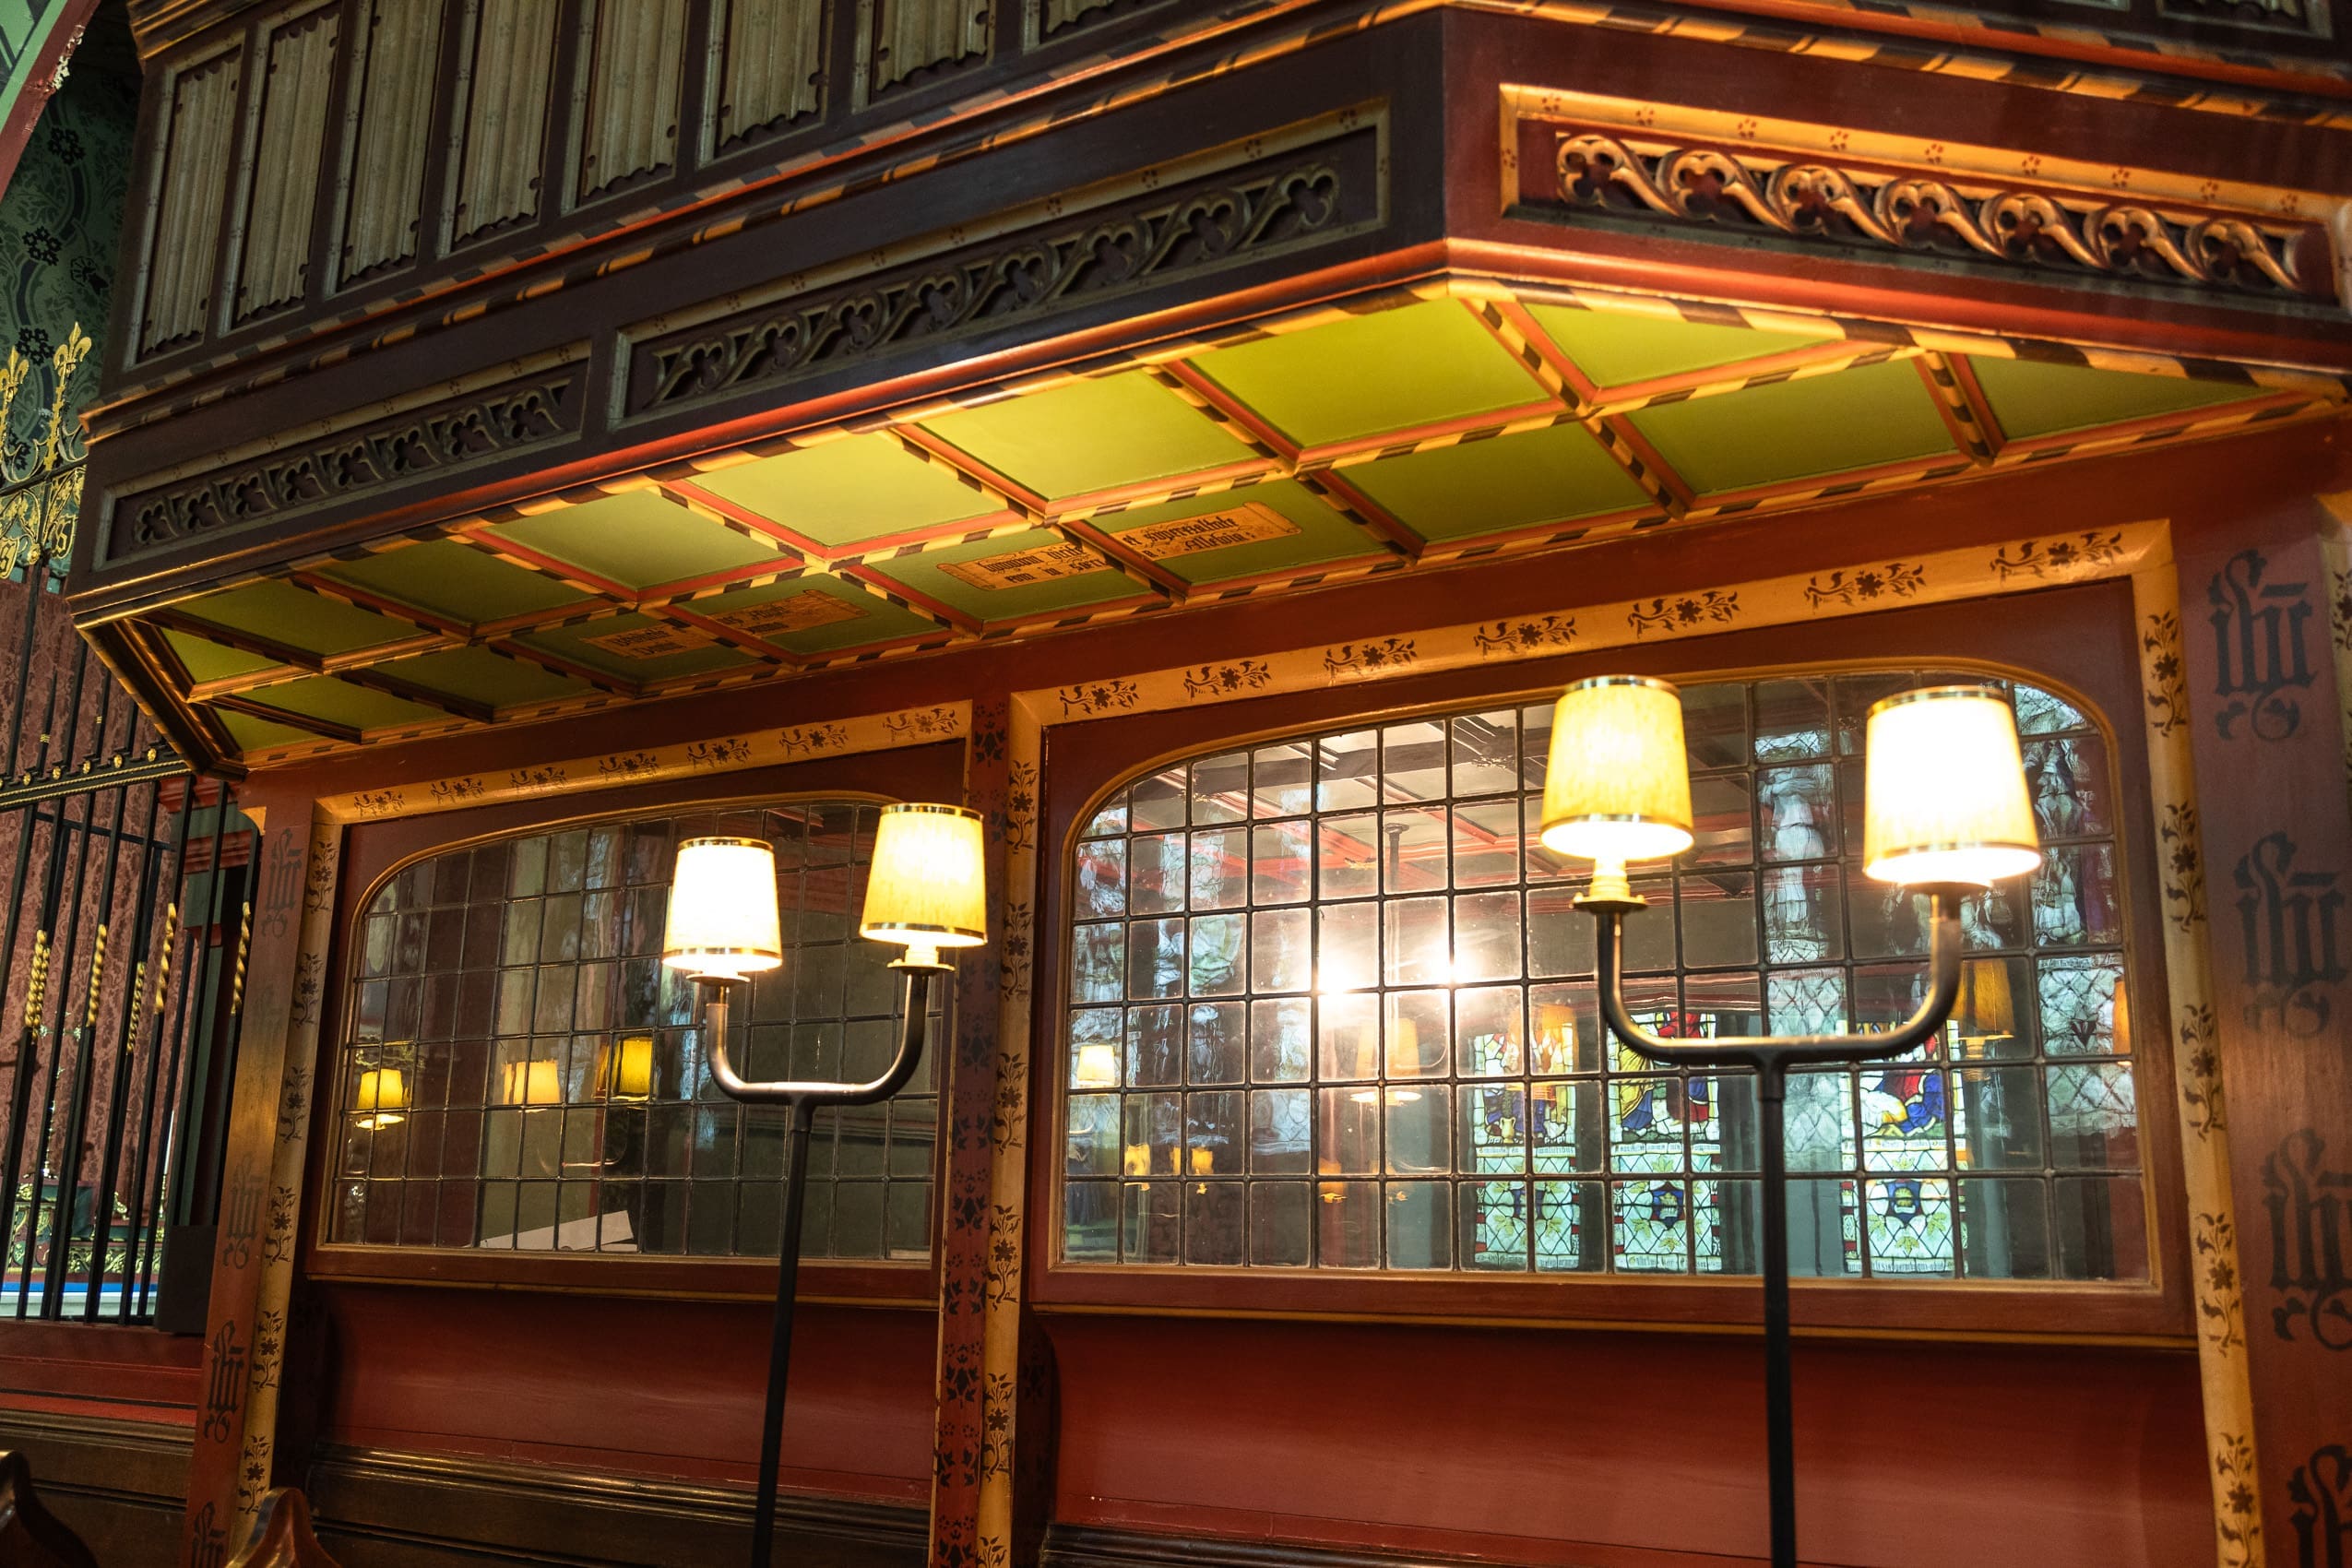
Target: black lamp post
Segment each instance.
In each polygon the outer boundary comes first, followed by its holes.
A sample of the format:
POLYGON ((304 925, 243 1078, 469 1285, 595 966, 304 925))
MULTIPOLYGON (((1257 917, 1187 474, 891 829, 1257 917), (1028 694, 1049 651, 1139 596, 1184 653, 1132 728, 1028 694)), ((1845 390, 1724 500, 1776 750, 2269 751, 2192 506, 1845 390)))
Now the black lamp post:
POLYGON ((802 1229, 803 1192, 813 1115, 821 1107, 867 1104, 889 1099, 910 1083, 921 1062, 932 980, 954 970, 938 957, 939 947, 977 945, 986 939, 980 818, 953 805, 908 804, 886 807, 880 816, 860 934, 905 944, 907 953, 890 966, 905 972, 900 1037, 895 1058, 882 1075, 863 1084, 820 1081, 749 1081, 735 1072, 728 1051, 731 994, 753 973, 778 968, 782 959, 772 849, 763 839, 696 838, 680 843, 662 956, 667 965, 688 971, 701 993, 712 1079, 737 1100, 786 1107, 788 1126, 779 1269, 766 1393, 750 1563, 764 1568, 771 1562, 780 1450, 802 1229))
POLYGON ((1790 1067, 1896 1058, 1939 1035, 1959 997, 1963 951, 1958 904, 1969 893, 2034 869, 2040 858, 2011 707, 1996 687, 1939 686, 1888 698, 1871 711, 1867 744, 1865 872, 1928 895, 1932 917, 1927 995, 1911 1016, 1889 1033, 1665 1039, 1635 1022, 1624 1002, 1622 922, 1647 905, 1628 885, 1625 861, 1676 855, 1694 842, 1679 691, 1664 681, 1613 675, 1570 685, 1556 708, 1542 818, 1542 841, 1555 850, 1596 861, 1592 887, 1575 901, 1596 918, 1598 1004, 1607 1029, 1644 1059, 1665 1066, 1752 1069, 1759 1075, 1770 1543, 1773 1568, 1797 1568, 1784 1105, 1790 1067))

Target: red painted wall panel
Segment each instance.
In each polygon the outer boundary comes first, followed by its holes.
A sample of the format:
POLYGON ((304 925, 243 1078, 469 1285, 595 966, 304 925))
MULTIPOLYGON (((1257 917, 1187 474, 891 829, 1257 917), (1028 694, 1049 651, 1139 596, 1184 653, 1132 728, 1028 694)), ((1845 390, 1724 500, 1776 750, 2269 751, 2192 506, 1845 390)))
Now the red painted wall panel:
MULTIPOLYGON (((1753 1338, 1420 1326, 1054 1315, 1048 1320, 1059 1380, 1057 1522, 1424 1550, 1578 1565, 1695 1563, 1761 1557, 1764 1541, 1761 1360, 1753 1338)), ((2193 1355, 2132 1348, 1814 1340, 1799 1345, 1796 1383, 1801 1546, 1808 1562, 1889 1568, 2210 1568, 2213 1551, 2193 1355)))
MULTIPOLYGON (((749 1485, 754 1473, 770 1319, 766 1304, 597 1298, 561 1294, 337 1286, 320 1293, 332 1351, 319 1435, 329 1443, 413 1451, 432 1451, 749 1485)), ((930 1311, 802 1305, 798 1317, 784 1444, 787 1485, 833 1493, 920 1503, 929 1494, 936 1323, 930 1311)))

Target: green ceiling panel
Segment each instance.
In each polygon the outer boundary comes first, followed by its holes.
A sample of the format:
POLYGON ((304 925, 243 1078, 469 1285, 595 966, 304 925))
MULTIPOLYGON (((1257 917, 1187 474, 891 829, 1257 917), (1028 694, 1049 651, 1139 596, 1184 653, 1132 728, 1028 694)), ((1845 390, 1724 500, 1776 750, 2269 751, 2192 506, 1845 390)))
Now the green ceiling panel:
POLYGON ((487 537, 507 540, 635 589, 692 578, 776 559, 776 549, 696 514, 652 491, 635 491, 506 522, 486 530, 487 537))
POLYGON ((1147 550, 1167 570, 1191 584, 1213 583, 1384 552, 1365 532, 1299 482, 1285 481, 1191 498, 1095 519, 1096 526, 1114 536, 1143 531, 1147 541, 1163 532, 1158 525, 1217 516, 1240 518, 1240 531, 1269 533, 1286 524, 1292 531, 1279 536, 1176 553, 1147 550))
POLYGON ((327 739, 311 731, 238 712, 216 710, 215 716, 225 728, 240 751, 247 753, 295 744, 330 744, 327 739))
POLYGON ((236 649, 174 630, 165 629, 162 634, 165 641, 196 683, 252 673, 264 670, 284 668, 274 660, 236 649))
POLYGON ((802 654, 820 654, 854 647, 894 641, 938 630, 937 624, 850 582, 829 576, 813 575, 749 589, 736 590, 695 601, 691 607, 701 615, 719 619, 778 646, 802 654))
POLYGON ((1052 554, 1064 541, 1052 530, 1036 529, 871 564, 874 571, 921 594, 988 623, 1040 617, 1130 597, 1145 591, 1124 575, 1111 570, 1082 570, 1069 576, 1051 576, 1052 554), (966 565, 980 583, 949 569, 966 565), (1026 575, 1037 580, 1012 583, 1008 578, 1026 575), (992 579, 1007 583, 1001 587, 981 586, 992 579), (1049 564, 1040 568, 1036 560, 1040 553, 1049 564))
POLYGON ((1347 320, 1206 353, 1193 363, 1301 445, 1320 445, 1544 400, 1549 394, 1462 305, 1450 298, 1359 315, 1347 320))
POLYGON ((493 707, 547 703, 592 690, 585 681, 554 673, 480 647, 462 647, 426 654, 384 665, 384 672, 446 695, 493 707))
POLYGON ((1537 304, 1528 307, 1535 319, 1592 382, 1602 387, 1617 386, 1754 359, 1842 337, 1838 329, 1825 325, 1817 330, 1784 333, 1669 319, 1619 312, 1537 304))
POLYGON ((1630 418, 1663 457, 1699 494, 1712 494, 1955 451, 1930 394, 1909 361, 1900 361, 1645 409, 1630 418))
POLYGON ((317 575, 457 622, 472 624, 545 611, 583 601, 585 596, 553 579, 507 563, 455 540, 431 540, 321 568, 317 575))
POLYGON ((449 716, 441 710, 331 677, 318 677, 267 688, 253 695, 251 700, 275 708, 361 730, 368 730, 447 721, 449 716))
POLYGON ((1193 406, 1143 372, 1070 383, 1049 390, 945 414, 922 422, 924 429, 1038 493, 1055 499, 1250 459, 1253 451, 1193 406))
POLYGON ((710 671, 754 662, 751 656, 697 632, 642 614, 631 613, 564 627, 550 628, 517 636, 516 641, 624 679, 641 682, 710 671))
POLYGON ((2207 407, 2263 395, 2263 388, 2238 384, 2099 370, 2087 367, 1974 356, 1968 362, 2004 434, 2010 439, 2022 439, 2207 407))
POLYGON ((1568 423, 1520 434, 1454 445, 1341 470, 1341 475, 1427 540, 1452 540, 1647 505, 1650 497, 1582 425, 1568 423))
POLYGON ((695 482, 705 489, 831 549, 988 515, 1001 509, 987 495, 937 464, 923 459, 889 436, 876 434, 833 441, 702 475, 695 482))
POLYGON ((410 625, 302 589, 283 581, 270 580, 212 595, 175 607, 197 619, 300 648, 315 655, 327 656, 410 638, 418 635, 410 625))

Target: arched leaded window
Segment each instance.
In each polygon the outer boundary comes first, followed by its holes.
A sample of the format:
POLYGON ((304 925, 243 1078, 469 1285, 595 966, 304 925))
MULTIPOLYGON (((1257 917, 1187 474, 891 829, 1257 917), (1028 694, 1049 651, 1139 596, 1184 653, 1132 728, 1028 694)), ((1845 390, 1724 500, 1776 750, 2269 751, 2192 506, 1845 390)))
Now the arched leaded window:
MULTIPOLYGON (((1603 1038, 1594 998, 1592 922, 1571 907, 1587 867, 1548 853, 1536 838, 1550 707, 1533 703, 1306 734, 1163 766, 1117 790, 1084 826, 1075 850, 1063 1064, 1062 1254, 1069 1263, 1613 1273, 1753 1272, 1759 1265, 1757 1111, 1752 1076, 1661 1071, 1603 1038)), ((1797 1075, 1788 1107, 1794 1268, 1815 1276, 2097 1279, 2146 1277, 2148 1261, 2108 742, 2090 713, 2020 683, 2013 688, 2048 860, 2041 873, 1966 902, 1964 1000, 1942 1039, 1901 1062, 1797 1075)), ((1788 1033, 1892 1026, 1924 990, 1925 900, 1867 880, 1859 870, 1864 714, 1879 696, 1940 677, 1911 671, 1729 682, 1684 689, 1698 843, 1670 866, 1635 867, 1651 909, 1629 922, 1627 968, 1634 1014, 1662 1034, 1788 1033)))
MULTIPOLYGON (((764 836, 775 846, 786 954, 782 968, 755 977, 738 1016, 737 1065, 751 1078, 873 1078, 895 1051, 900 999, 886 948, 854 934, 878 806, 822 799, 725 810, 628 817, 507 837, 413 861, 371 892, 353 934, 327 1213, 328 1241, 418 1247, 772 1257, 780 1242, 783 1112, 739 1106, 710 1081, 694 986, 659 962, 675 841, 704 834, 764 836)), ((911 1087, 891 1103, 818 1114, 810 1160, 803 1256, 921 1261, 929 1257, 936 1123, 935 1044, 911 1087)))

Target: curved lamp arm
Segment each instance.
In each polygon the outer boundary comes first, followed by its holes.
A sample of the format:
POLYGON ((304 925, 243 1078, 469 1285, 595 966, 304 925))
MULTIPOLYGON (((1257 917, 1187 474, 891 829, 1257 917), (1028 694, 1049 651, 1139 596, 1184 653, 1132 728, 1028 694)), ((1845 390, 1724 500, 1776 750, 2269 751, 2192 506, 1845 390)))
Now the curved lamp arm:
POLYGON ((906 1087, 918 1069, 926 1039, 929 987, 933 975, 950 972, 949 967, 901 963, 892 966, 906 970, 901 1034, 896 1056, 883 1075, 862 1085, 830 1081, 753 1081, 742 1078, 733 1068, 728 1052, 730 991, 742 980, 698 975, 695 981, 706 988, 705 1016, 712 1076, 725 1093, 739 1100, 760 1103, 858 1105, 891 1099, 906 1087))
POLYGON ((1641 1056, 1664 1064, 1755 1066, 1860 1061, 1898 1056, 1935 1036, 1948 1018, 1958 998, 1963 944, 1957 909, 1966 888, 1928 888, 1932 904, 1929 994, 1913 1015, 1895 1029, 1886 1033, 1729 1037, 1696 1041, 1668 1040, 1635 1023, 1624 1003, 1621 929, 1625 917, 1646 906, 1640 900, 1586 899, 1579 902, 1595 915, 1599 1005, 1608 1029, 1641 1056))

